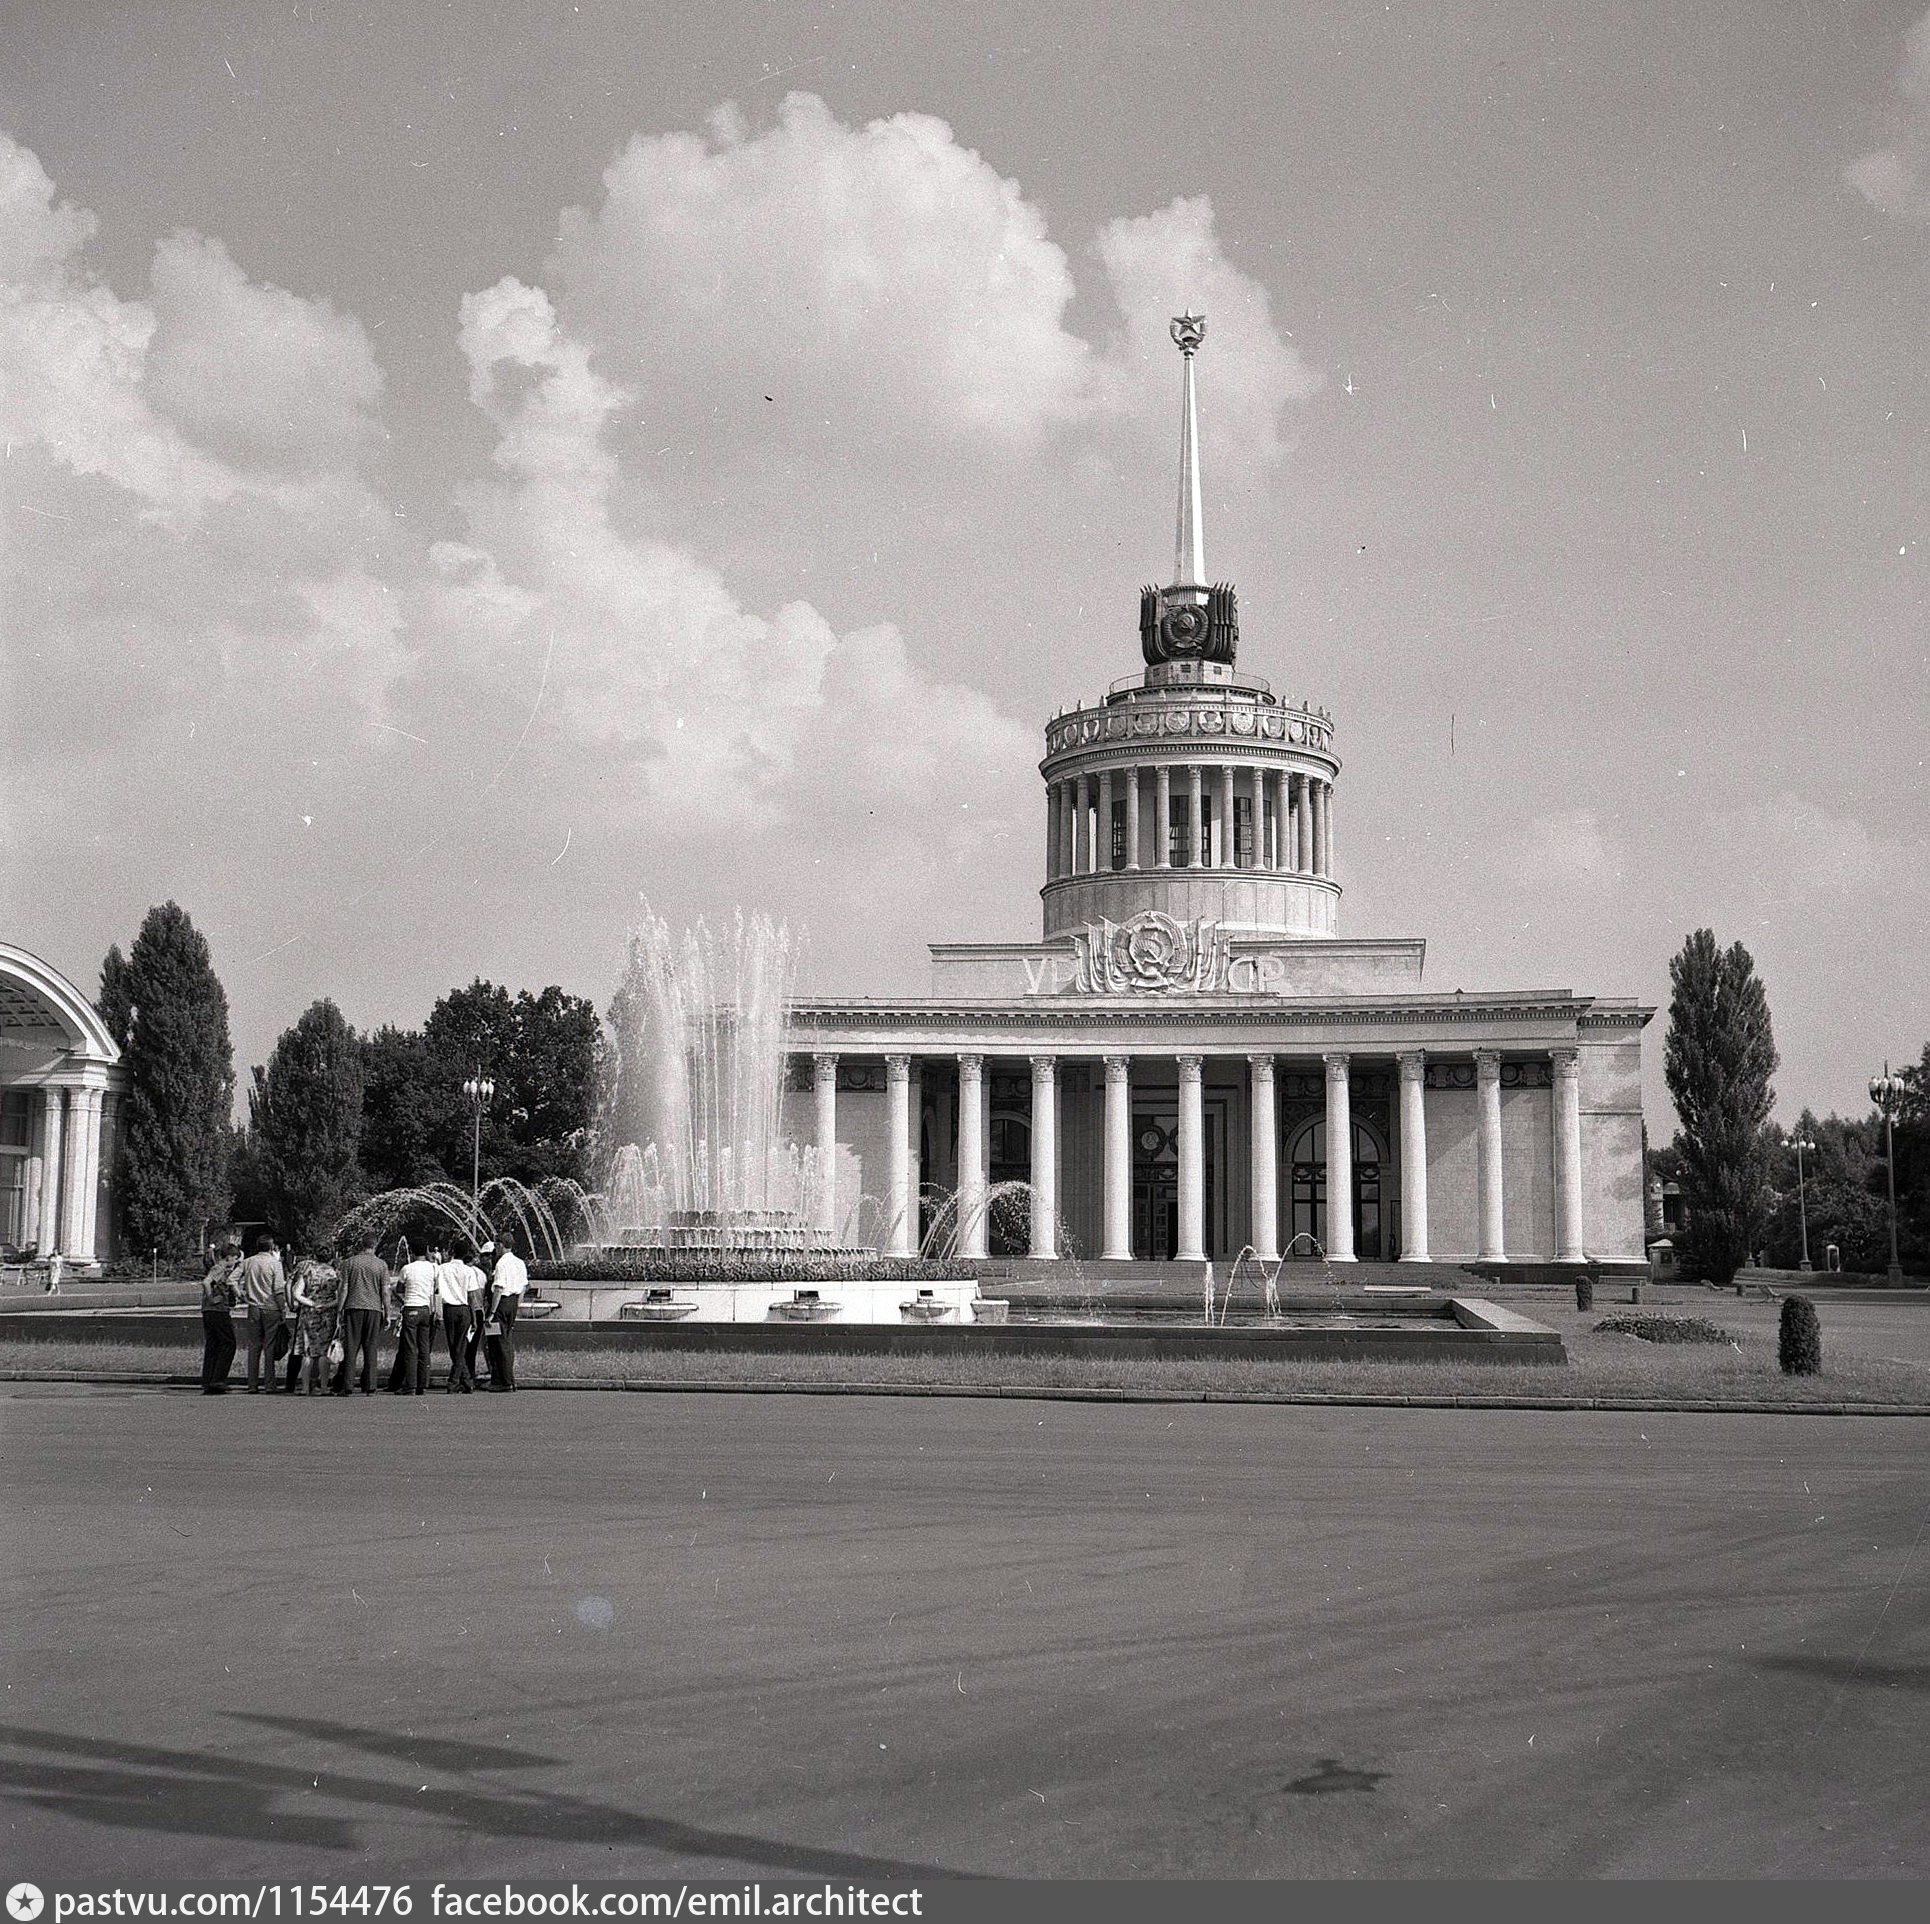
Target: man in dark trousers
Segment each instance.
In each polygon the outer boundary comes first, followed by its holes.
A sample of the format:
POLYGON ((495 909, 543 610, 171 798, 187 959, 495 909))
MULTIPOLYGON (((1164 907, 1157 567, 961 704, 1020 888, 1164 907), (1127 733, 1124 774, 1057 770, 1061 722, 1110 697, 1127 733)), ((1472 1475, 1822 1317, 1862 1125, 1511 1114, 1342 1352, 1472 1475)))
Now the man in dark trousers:
POLYGON ((204 1327, 204 1353, 200 1383, 204 1394, 225 1394, 229 1388, 228 1377, 237 1347, 232 1315, 235 1277, 241 1262, 239 1239, 231 1239, 217 1252, 202 1284, 201 1308, 204 1327))
POLYGON ((332 1392, 346 1397, 353 1388, 359 1359, 362 1393, 375 1394, 377 1337, 390 1312, 391 1278, 388 1266, 375 1252, 373 1235, 366 1236, 344 1267, 341 1324, 344 1358, 332 1392))
POLYGON ((470 1368, 471 1298, 482 1290, 484 1279, 467 1261, 468 1244, 459 1242, 452 1246, 448 1258, 436 1267, 435 1278, 438 1297, 441 1304, 450 1359, 450 1373, 446 1393, 473 1393, 474 1383, 470 1368))
POLYGON ((496 1253, 491 1275, 485 1329, 497 1331, 486 1338, 492 1391, 513 1392, 516 1387, 514 1327, 528 1281, 527 1267, 514 1249, 505 1246, 496 1253))

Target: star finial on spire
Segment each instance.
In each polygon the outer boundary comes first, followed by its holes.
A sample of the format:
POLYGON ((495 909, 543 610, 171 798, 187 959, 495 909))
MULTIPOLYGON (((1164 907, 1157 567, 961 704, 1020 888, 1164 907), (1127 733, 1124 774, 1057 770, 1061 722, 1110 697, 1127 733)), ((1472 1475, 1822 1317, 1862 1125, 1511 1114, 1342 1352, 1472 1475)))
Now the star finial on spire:
POLYGON ((1205 315, 1195 315, 1188 311, 1181 316, 1173 318, 1170 325, 1171 338, 1188 358, 1197 351, 1203 342, 1205 334, 1205 315))
POLYGON ((1179 498, 1176 537, 1175 585, 1205 585, 1203 514, 1193 359, 1205 337, 1205 317, 1188 312, 1171 320, 1170 334, 1184 357, 1184 366, 1179 498))

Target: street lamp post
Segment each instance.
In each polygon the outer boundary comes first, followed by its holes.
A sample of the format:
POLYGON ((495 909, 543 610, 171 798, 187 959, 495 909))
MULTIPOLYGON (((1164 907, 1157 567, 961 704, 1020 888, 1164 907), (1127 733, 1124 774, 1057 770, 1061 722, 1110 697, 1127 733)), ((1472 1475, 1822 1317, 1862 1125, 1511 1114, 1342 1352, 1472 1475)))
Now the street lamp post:
POLYGON ((1894 1160, 1894 1122, 1906 1093, 1906 1086, 1900 1077, 1891 1074, 1886 1060, 1883 1074, 1869 1083, 1869 1094, 1884 1119, 1886 1135, 1886 1172, 1889 1204, 1890 1254, 1888 1277, 1891 1286, 1901 1286, 1902 1278, 1899 1252, 1894 1160))
POLYGON ((484 1107, 493 1098, 495 1087, 493 1080, 483 1075, 479 1065, 475 1074, 466 1080, 462 1088, 473 1104, 472 1173, 472 1206, 479 1228, 481 1220, 479 1200, 480 1130, 484 1107))
POLYGON ((1801 1237, 1801 1256, 1799 1268, 1807 1272, 1812 1268, 1807 1237, 1805 1177, 1803 1160, 1805 1153, 1814 1153, 1818 1145, 1800 1134, 1789 1143, 1797 1155, 1799 1192, 1799 1218, 1801 1237))

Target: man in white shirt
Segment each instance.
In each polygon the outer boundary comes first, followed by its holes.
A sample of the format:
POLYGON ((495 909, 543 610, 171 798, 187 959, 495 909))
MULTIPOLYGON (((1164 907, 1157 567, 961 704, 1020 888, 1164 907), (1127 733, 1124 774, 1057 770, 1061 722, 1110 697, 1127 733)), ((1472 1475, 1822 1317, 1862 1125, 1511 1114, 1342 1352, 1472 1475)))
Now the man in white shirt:
POLYGON ((437 1265, 434 1278, 450 1357, 450 1373, 446 1393, 473 1393, 474 1385, 470 1346, 472 1294, 481 1294, 486 1279, 467 1261, 468 1245, 459 1242, 453 1246, 448 1259, 437 1265))
POLYGON ((487 1326, 499 1333, 487 1336, 491 1389, 506 1392, 515 1391, 515 1347, 513 1331, 528 1282, 527 1266, 513 1248, 503 1247, 497 1253, 491 1274, 487 1326))
POLYGON ((426 1256, 415 1258, 402 1267, 397 1280, 397 1296, 401 1317, 400 1342, 389 1388, 399 1395, 424 1395, 428 1387, 438 1300, 436 1272, 439 1250, 432 1249, 426 1256))

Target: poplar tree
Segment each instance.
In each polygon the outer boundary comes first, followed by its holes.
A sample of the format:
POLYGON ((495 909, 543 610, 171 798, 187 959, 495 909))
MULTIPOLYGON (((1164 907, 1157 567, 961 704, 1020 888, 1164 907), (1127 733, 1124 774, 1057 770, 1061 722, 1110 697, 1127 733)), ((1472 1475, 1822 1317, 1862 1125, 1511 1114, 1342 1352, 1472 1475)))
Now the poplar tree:
POLYGON ((1681 1124, 1676 1146, 1681 1156, 1689 1265, 1717 1284, 1727 1284, 1760 1240, 1770 1208, 1770 1147, 1766 1130, 1774 1100, 1771 1079, 1778 1065, 1766 994, 1748 951, 1739 943, 1720 949, 1711 930, 1693 932, 1670 964, 1672 991, 1664 1058, 1666 1084, 1681 1124))
POLYGON ((124 1063, 128 1078, 118 1187, 127 1246, 178 1258, 196 1254, 204 1226, 223 1217, 227 1202, 226 1165, 234 1079, 226 996, 214 971, 208 945, 183 909, 171 901, 149 911, 124 965, 118 967, 114 950, 103 970, 103 1005, 109 1023, 125 1023, 124 1063))
POLYGON ((249 1133, 262 1190, 276 1227, 291 1244, 311 1252, 322 1252, 332 1242, 337 1224, 361 1194, 360 1149, 365 1078, 362 1043, 332 1000, 318 1000, 279 1038, 265 1068, 254 1068, 249 1098, 249 1133))

